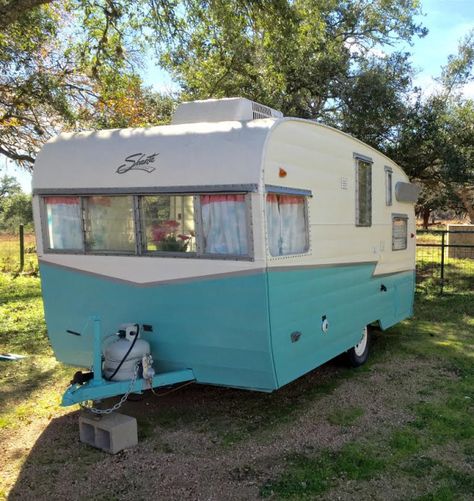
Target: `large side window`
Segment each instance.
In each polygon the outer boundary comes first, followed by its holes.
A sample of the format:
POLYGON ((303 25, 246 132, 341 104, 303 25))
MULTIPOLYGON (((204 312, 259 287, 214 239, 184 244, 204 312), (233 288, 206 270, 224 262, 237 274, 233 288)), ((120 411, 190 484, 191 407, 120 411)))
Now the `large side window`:
POLYGON ((46 214, 47 224, 48 243, 47 247, 54 250, 73 251, 80 251, 83 247, 82 232, 81 209, 80 197, 68 196, 58 196, 56 197, 45 197, 44 201, 46 214))
POLYGON ((194 206, 193 196, 155 195, 141 197, 142 213, 142 225, 144 229, 144 240, 143 244, 145 252, 194 252, 196 249, 195 237, 194 206))
POLYGON ((371 226, 372 222, 372 163, 368 160, 356 157, 356 226, 371 226))
POLYGON ((85 235, 86 251, 105 252, 134 253, 136 245, 135 240, 133 196, 91 196, 85 198, 85 235))
POLYGON ((408 216, 401 214, 392 214, 392 250, 402 250, 407 249, 407 230, 408 216))
POLYGON ((269 251, 272 256, 278 256, 303 253, 307 251, 309 247, 308 242, 308 224, 305 197, 292 195, 268 194, 266 200, 266 214, 269 251))
POLYGON ((202 250, 204 254, 215 254, 245 256, 249 254, 248 235, 248 227, 246 211, 246 204, 245 195, 241 194, 220 194, 218 195, 201 195, 200 198, 202 229, 202 250))

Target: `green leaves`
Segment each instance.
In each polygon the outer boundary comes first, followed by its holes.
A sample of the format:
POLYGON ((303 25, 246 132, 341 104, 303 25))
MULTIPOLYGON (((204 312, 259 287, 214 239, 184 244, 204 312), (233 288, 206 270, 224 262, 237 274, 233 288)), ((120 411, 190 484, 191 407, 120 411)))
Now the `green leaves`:
POLYGON ((420 11, 418 2, 403 2, 395 0, 337 2, 333 0, 306 0, 270 2, 246 2, 241 0, 204 2, 195 0, 187 2, 183 23, 183 36, 180 44, 164 47, 161 62, 181 84, 186 99, 198 99, 242 95, 281 110, 287 115, 319 120, 336 125, 370 143, 379 146, 393 136, 392 131, 405 112, 404 94, 411 84, 411 69, 406 55, 395 53, 388 57, 380 51, 381 46, 403 40, 410 41, 413 36, 423 36, 426 32, 413 22, 413 16, 420 11))

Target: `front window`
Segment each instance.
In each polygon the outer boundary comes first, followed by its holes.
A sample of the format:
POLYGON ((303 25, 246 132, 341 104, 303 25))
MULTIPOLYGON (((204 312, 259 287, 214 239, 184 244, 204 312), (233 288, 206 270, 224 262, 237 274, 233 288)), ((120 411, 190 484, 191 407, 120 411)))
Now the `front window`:
POLYGON ((56 197, 46 197, 44 200, 46 212, 49 249, 68 251, 79 251, 83 249, 82 236, 81 205, 80 197, 66 196, 60 196, 56 197))
POLYGON ((267 194, 266 205, 268 244, 270 255, 277 256, 305 253, 308 249, 308 226, 305 197, 293 195, 267 194))
POLYGON ((141 197, 142 211, 142 222, 144 229, 144 248, 145 252, 174 252, 183 253, 196 251, 194 212, 194 196, 157 195, 141 197))
POLYGON ((175 255, 201 257, 212 257, 227 256, 231 258, 249 258, 251 253, 251 242, 249 232, 249 198, 245 193, 235 194, 182 194, 67 196, 43 197, 44 213, 47 224, 46 246, 50 251, 92 254, 115 253, 130 255, 175 255))
POLYGON ((109 252, 122 252, 127 253, 134 252, 135 248, 135 236, 133 202, 133 197, 129 196, 92 196, 90 197, 85 197, 85 237, 86 251, 109 252))

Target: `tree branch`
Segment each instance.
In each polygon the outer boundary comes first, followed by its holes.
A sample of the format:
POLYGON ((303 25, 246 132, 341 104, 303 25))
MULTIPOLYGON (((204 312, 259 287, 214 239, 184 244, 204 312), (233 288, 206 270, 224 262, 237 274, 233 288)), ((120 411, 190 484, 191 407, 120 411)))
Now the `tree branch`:
POLYGON ((0 4, 0 28, 4 28, 17 21, 22 15, 31 10, 45 4, 52 3, 53 0, 11 0, 4 4, 0 4))
POLYGON ((10 151, 0 146, 0 154, 2 154, 8 158, 15 161, 22 163, 28 163, 32 166, 35 160, 34 158, 29 155, 16 153, 12 151, 10 151))

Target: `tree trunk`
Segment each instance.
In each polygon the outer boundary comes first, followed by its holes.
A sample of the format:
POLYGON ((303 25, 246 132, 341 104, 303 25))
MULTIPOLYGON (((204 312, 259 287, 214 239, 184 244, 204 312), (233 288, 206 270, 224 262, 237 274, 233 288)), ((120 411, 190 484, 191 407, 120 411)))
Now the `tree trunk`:
POLYGON ((427 207, 423 207, 422 210, 423 228, 423 229, 427 230, 429 227, 429 218, 431 213, 431 209, 427 207))
POLYGON ((462 187, 456 191, 469 217, 471 224, 474 224, 474 186, 469 186, 465 187, 462 187))

